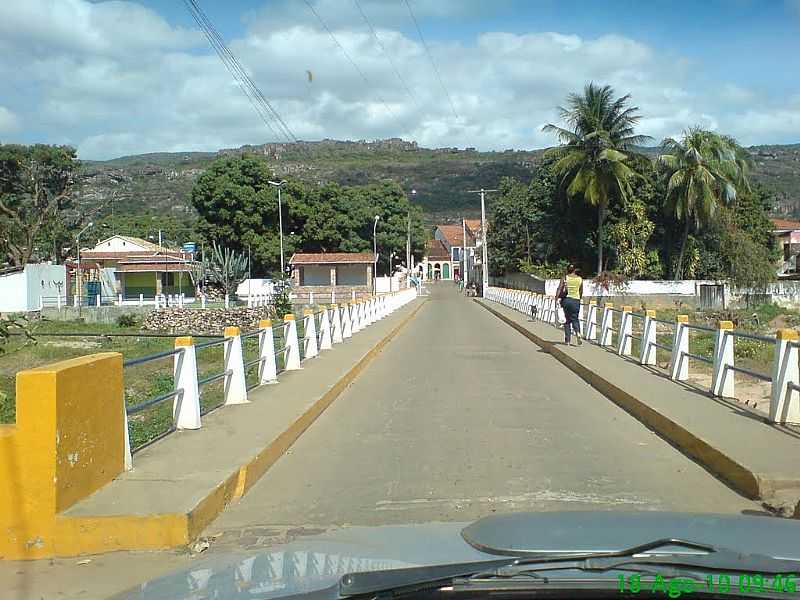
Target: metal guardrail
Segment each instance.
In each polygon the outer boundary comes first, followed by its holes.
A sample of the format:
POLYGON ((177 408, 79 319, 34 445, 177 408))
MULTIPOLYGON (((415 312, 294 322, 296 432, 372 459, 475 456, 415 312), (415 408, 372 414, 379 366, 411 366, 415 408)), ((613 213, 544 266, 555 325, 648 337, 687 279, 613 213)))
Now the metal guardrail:
MULTIPOLYGON (((200 334, 191 337, 208 338, 201 342, 126 360, 122 363, 126 369, 153 361, 173 358, 185 353, 186 358, 174 362, 175 371, 170 373, 174 386, 181 386, 128 406, 126 401, 125 415, 132 415, 143 412, 171 400, 175 401, 170 427, 151 436, 149 428, 145 433, 147 440, 127 450, 131 454, 161 439, 180 428, 190 430, 203 426, 198 417, 224 406, 247 403, 247 391, 262 384, 274 381, 279 372, 289 369, 300 369, 298 355, 304 354, 303 318, 275 323, 268 330, 259 329, 228 337, 200 334), (224 371, 199 378, 197 371, 197 351, 204 349, 226 346, 224 371), (223 400, 212 405, 201 401, 203 393, 200 388, 221 380, 226 380, 223 400), (251 352, 254 345, 243 343, 258 336, 259 340, 257 357, 245 361, 245 352, 251 352), (247 384, 248 373, 252 376, 252 367, 263 365, 258 371, 257 381, 247 384), (277 360, 282 352, 285 360, 277 360), (227 344, 238 344, 229 348, 227 344)), ((359 310, 357 332, 380 317, 390 313, 415 297, 417 292, 412 289, 406 293, 400 292, 392 298, 382 298, 369 305, 372 312, 368 315, 359 310)), ((126 332, 125 336, 181 338, 181 335, 160 333, 145 334, 126 332)), ((331 340, 331 344, 343 342, 343 337, 351 337, 349 333, 331 340)), ((311 314, 316 326, 316 317, 324 314, 323 309, 311 314)), ((333 339, 334 322, 329 322, 327 329, 333 339)), ((139 418, 134 422, 141 424, 143 420, 139 418)), ((129 434, 133 434, 129 420, 129 434)), ((76 336, 84 334, 70 332, 76 336)), ((350 309, 341 307, 342 312, 350 309)), ((159 413, 159 421, 164 416, 159 413)), ((326 343, 326 350, 331 346, 326 343)))
MULTIPOLYGON (((785 422, 787 413, 793 413, 796 420, 800 420, 800 341, 796 339, 797 333, 787 329, 775 337, 743 330, 716 328, 685 321, 668 321, 615 307, 591 304, 583 306, 581 322, 583 328, 590 327, 598 339, 586 339, 605 347, 606 335, 616 334, 624 339, 616 340, 617 352, 628 354, 624 347, 629 338, 641 341, 640 362, 653 365, 652 346, 670 353, 669 375, 674 381, 688 380, 688 361, 695 360, 713 366, 711 389, 713 396, 730 397, 735 394, 734 377, 724 375, 729 371, 771 383, 770 419, 774 422, 785 422), (774 348, 773 370, 771 374, 735 364, 737 353, 736 337, 770 345, 774 348), (690 343, 698 343, 694 331, 713 334, 714 346, 712 357, 689 351, 690 343), (616 329, 603 316, 629 313, 629 321, 622 320, 616 329), (654 323, 651 329, 632 325, 633 317, 654 323), (663 338, 667 335, 674 338, 672 344, 663 338)), ((542 321, 557 326, 554 298, 521 290, 489 288, 488 298, 526 314, 529 304, 539 307, 542 321)))

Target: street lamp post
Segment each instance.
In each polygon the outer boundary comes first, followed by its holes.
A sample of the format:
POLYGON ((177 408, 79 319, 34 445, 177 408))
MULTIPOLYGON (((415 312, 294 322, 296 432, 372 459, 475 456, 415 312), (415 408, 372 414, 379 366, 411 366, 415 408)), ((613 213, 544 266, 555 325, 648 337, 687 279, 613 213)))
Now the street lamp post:
POLYGON ((80 239, 83 233, 93 226, 93 222, 89 222, 77 235, 76 239, 77 253, 77 294, 79 302, 78 303, 78 317, 81 318, 82 296, 82 282, 81 259, 81 252, 80 239))
POLYGON ((488 284, 488 261, 487 238, 486 218, 485 209, 485 192, 497 192, 499 190, 493 189, 487 190, 482 188, 479 190, 469 190, 468 193, 480 193, 481 197, 481 228, 482 250, 482 296, 485 297, 488 284))
POLYGON ((280 243, 280 255, 281 275, 285 275, 284 254, 283 242, 282 219, 281 189, 286 182, 286 179, 279 182, 269 181, 267 182, 273 186, 278 188, 279 235, 280 243))
POLYGON ((376 286, 377 288, 377 247, 376 232, 377 224, 381 216, 377 215, 374 217, 373 232, 373 257, 374 261, 373 266, 373 295, 377 294, 376 286))

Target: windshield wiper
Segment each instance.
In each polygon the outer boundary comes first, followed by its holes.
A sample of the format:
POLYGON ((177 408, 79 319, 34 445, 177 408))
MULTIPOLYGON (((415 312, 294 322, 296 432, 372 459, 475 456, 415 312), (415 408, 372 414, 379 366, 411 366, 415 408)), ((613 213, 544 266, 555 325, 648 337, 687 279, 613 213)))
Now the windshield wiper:
POLYGON ((766 555, 741 553, 728 549, 676 538, 664 538, 618 551, 525 553, 521 556, 513 556, 500 560, 416 567, 402 569, 346 574, 339 581, 340 596, 354 596, 417 586, 448 585, 458 580, 460 584, 481 579, 496 579, 531 578, 545 584, 554 579, 537 574, 543 571, 573 569, 583 571, 603 572, 615 569, 645 573, 692 576, 691 571, 757 572, 763 574, 793 573, 800 569, 800 561, 777 559, 766 555), (691 553, 682 552, 678 549, 658 550, 670 546, 696 551, 691 553))
POLYGON ((617 551, 550 553, 527 554, 510 565, 505 566, 502 574, 507 576, 516 571, 521 572, 531 570, 532 565, 541 565, 545 571, 548 565, 558 564, 558 568, 575 568, 587 571, 604 571, 627 565, 666 565, 705 570, 752 572, 767 574, 789 573, 800 569, 800 561, 779 559, 761 554, 750 554, 676 538, 665 538, 617 551), (703 552, 684 553, 674 550, 657 550, 667 546, 674 546, 703 552))

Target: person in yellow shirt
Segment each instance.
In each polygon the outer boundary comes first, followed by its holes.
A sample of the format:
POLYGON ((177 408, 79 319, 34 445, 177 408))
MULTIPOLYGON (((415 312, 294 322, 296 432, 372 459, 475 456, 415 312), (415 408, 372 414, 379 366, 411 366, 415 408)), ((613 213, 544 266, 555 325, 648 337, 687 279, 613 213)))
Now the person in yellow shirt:
POLYGON ((577 345, 582 345, 581 328, 579 318, 580 302, 582 295, 583 280, 574 265, 570 264, 568 268, 567 273, 560 283, 557 296, 560 300, 565 316, 565 343, 572 346, 570 334, 574 332, 577 345))

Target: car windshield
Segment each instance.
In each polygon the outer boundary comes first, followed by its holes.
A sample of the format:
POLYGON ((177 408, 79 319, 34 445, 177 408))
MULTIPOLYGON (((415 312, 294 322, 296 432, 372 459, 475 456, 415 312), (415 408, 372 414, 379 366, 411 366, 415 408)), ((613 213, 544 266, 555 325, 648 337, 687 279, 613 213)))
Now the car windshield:
POLYGON ((300 596, 359 597, 378 593, 480 595, 514 593, 777 595, 795 593, 800 566, 800 175, 800 2, 796 0, 559 0, 2 0, 0 8, 0 580, 9 598, 135 598, 139 600, 300 596))

